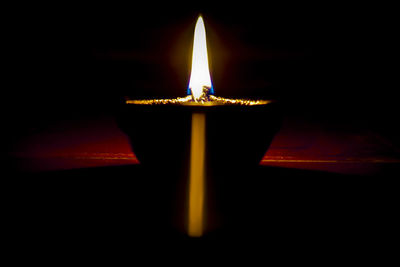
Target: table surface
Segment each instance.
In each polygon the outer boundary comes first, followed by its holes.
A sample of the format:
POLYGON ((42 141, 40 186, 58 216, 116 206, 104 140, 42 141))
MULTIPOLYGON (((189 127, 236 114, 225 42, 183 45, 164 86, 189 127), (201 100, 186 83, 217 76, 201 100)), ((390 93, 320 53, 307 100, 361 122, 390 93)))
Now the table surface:
MULTIPOLYGON (((367 175, 390 171, 400 165, 400 147, 380 133, 369 129, 365 129, 349 124, 345 125, 316 123, 311 120, 286 117, 280 130, 276 135, 269 149, 261 161, 259 165, 288 168, 314 170, 346 174, 367 175)), ((25 136, 20 138, 11 151, 11 156, 15 169, 25 171, 52 171, 95 167, 140 164, 132 151, 127 137, 118 127, 113 117, 105 115, 96 117, 72 120, 64 120, 39 129, 35 129, 25 136)))
POLYGON ((96 251, 127 250, 133 242, 157 244, 174 241, 195 247, 207 248, 232 245, 239 247, 262 243, 263 249, 291 255, 309 253, 337 257, 338 249, 345 251, 376 252, 378 248, 386 252, 392 250, 388 245, 398 224, 394 210, 398 209, 397 177, 400 164, 399 147, 378 132, 348 125, 323 124, 305 120, 286 118, 257 170, 251 173, 239 173, 231 174, 214 185, 217 212, 208 214, 208 224, 212 226, 206 236, 200 240, 191 240, 184 234, 184 200, 177 201, 186 191, 175 177, 164 177, 162 170, 146 170, 141 166, 130 148, 128 139, 118 128, 114 119, 110 116, 64 121, 49 126, 33 130, 19 141, 12 151, 14 169, 21 171, 21 180, 13 176, 14 187, 8 188, 7 205, 10 214, 5 217, 10 224, 14 239, 30 248, 38 246, 36 241, 41 240, 47 244, 58 244, 53 249, 74 247, 86 251, 89 246, 96 251))

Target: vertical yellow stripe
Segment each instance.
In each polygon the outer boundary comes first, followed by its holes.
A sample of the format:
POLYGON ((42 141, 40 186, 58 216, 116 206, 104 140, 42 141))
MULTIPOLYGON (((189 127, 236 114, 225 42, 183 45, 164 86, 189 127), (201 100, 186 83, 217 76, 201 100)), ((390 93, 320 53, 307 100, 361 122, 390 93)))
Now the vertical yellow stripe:
POLYGON ((189 206, 188 229, 188 235, 192 237, 200 237, 203 233, 203 223, 204 203, 205 191, 204 193, 205 179, 205 127, 206 118, 204 113, 193 113, 192 116, 191 150, 190 159, 190 170, 189 193, 189 206))

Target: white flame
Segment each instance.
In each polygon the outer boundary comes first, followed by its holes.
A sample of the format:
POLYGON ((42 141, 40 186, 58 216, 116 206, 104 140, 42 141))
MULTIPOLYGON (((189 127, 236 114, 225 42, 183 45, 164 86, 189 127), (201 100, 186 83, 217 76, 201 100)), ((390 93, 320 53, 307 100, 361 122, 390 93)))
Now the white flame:
POLYGON ((203 19, 200 15, 195 26, 194 38, 192 60, 192 64, 190 80, 189 85, 194 99, 197 100, 199 99, 203 92, 203 87, 205 86, 211 88, 212 85, 209 71, 207 51, 206 36, 205 28, 203 19))

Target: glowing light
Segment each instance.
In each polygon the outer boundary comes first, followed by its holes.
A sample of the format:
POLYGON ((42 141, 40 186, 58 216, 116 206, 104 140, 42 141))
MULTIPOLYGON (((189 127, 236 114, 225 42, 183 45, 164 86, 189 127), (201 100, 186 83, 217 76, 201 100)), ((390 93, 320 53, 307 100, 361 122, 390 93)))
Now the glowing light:
POLYGON ((126 104, 147 105, 165 105, 163 104, 173 105, 198 106, 196 105, 207 106, 230 105, 250 106, 257 105, 265 105, 270 103, 273 101, 262 100, 232 99, 214 96, 214 93, 209 70, 205 27, 203 19, 200 15, 195 26, 192 57, 191 74, 188 89, 188 96, 184 97, 180 97, 173 99, 163 99, 141 100, 126 100, 126 104))
POLYGON ((200 101, 204 93, 208 94, 212 93, 212 84, 209 69, 207 49, 206 36, 205 28, 203 19, 200 15, 195 26, 193 48, 192 61, 190 81, 189 84, 189 88, 193 97, 194 101, 200 101))
POLYGON ((205 181, 205 136, 206 118, 205 113, 192 113, 192 128, 191 143, 190 166, 189 193, 189 205, 188 228, 188 234, 192 237, 199 237, 203 235, 203 220, 205 191, 204 193, 205 181))
MULTIPOLYGON (((248 106, 267 105, 274 101, 264 100, 232 99, 214 96, 214 93, 209 70, 207 50, 206 35, 203 18, 199 16, 195 27, 192 58, 191 73, 188 89, 188 95, 184 97, 180 97, 172 99, 126 100, 126 104, 143 105, 166 105, 189 106, 221 106, 225 105, 232 106, 248 106)), ((196 112, 192 113, 190 160, 189 184, 188 235, 192 237, 199 237, 203 235, 205 231, 204 222, 205 202, 206 194, 205 190, 206 164, 205 152, 206 148, 206 109, 200 109, 196 108, 192 110, 201 110, 204 112, 196 112)))

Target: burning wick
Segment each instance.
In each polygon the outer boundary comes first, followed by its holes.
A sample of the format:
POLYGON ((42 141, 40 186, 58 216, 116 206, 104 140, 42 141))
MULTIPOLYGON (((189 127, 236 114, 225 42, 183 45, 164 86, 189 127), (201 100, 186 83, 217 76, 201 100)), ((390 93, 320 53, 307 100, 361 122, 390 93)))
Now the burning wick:
POLYGON ((264 105, 269 103, 272 101, 264 100, 229 99, 228 98, 218 97, 214 96, 214 91, 209 70, 207 50, 206 35, 203 18, 200 15, 195 26, 193 48, 191 70, 191 74, 186 97, 180 97, 172 99, 133 100, 127 100, 126 104, 153 105, 173 104, 178 105, 199 105, 203 106, 207 105, 211 106, 216 105, 223 105, 227 104, 232 105, 240 105, 244 106, 257 105, 264 105))
POLYGON ((192 94, 192 100, 196 102, 205 102, 209 101, 208 94, 213 94, 212 84, 209 69, 206 36, 205 28, 203 18, 199 15, 195 28, 193 46, 192 60, 190 81, 188 88, 188 94, 192 94))
MULTIPOLYGON (((206 35, 203 18, 199 16, 195 27, 192 59, 191 74, 186 97, 180 97, 173 99, 132 100, 127 100, 126 104, 147 105, 165 105, 163 104, 190 106, 202 106, 235 105, 244 106, 265 105, 271 102, 267 100, 257 100, 231 99, 214 96, 214 91, 209 70, 206 39, 206 35)), ((192 116, 190 157, 189 190, 188 228, 187 231, 189 236, 194 237, 201 237, 204 232, 205 182, 206 173, 205 166, 206 134, 206 116, 205 112, 193 112, 192 116)))

